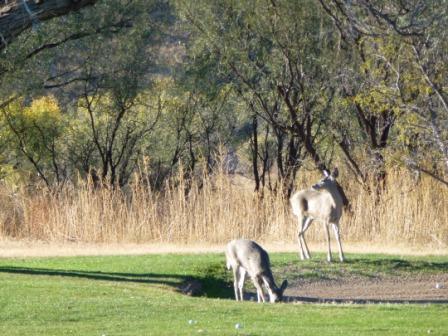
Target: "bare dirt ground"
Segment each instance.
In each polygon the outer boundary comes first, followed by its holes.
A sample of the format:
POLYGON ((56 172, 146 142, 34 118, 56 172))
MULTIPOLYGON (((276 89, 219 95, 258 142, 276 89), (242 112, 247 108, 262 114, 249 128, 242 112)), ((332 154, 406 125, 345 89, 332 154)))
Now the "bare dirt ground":
POLYGON ((398 303, 406 302, 411 303, 448 303, 448 273, 443 274, 433 274, 398 276, 389 276, 370 279, 370 278, 350 276, 339 279, 325 280, 309 280, 291 284, 285 293, 288 301, 307 302, 370 303, 379 303, 383 302, 398 303))

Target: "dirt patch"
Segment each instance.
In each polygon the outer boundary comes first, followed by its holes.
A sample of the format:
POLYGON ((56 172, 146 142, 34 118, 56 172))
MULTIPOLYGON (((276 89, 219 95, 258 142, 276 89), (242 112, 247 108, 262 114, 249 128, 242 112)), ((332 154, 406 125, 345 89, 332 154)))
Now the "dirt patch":
POLYGON ((395 302, 424 303, 448 303, 448 273, 444 274, 432 274, 397 276, 384 276, 372 278, 364 277, 352 276, 335 279, 324 279, 300 280, 290 285, 285 293, 289 301, 308 302, 341 302, 364 303, 395 302))

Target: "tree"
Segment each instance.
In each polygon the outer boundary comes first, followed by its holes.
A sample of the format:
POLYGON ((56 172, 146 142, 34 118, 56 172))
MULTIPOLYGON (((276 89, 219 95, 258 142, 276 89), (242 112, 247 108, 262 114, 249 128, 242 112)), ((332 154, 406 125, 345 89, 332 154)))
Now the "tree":
POLYGON ((277 168, 287 196, 291 193, 295 176, 302 163, 304 152, 321 171, 327 169, 326 159, 320 151, 319 144, 322 138, 322 121, 333 96, 332 88, 326 85, 331 75, 331 64, 326 62, 327 48, 332 48, 332 37, 323 33, 321 27, 326 25, 313 2, 298 3, 254 1, 239 4, 232 2, 209 3, 200 1, 193 3, 184 3, 181 9, 184 16, 194 33, 193 39, 192 56, 197 62, 202 63, 202 70, 211 70, 214 74, 208 77, 222 83, 231 83, 235 90, 246 103, 248 108, 254 115, 268 123, 273 133, 276 144, 277 168))
MULTIPOLYGON (((63 53, 59 54, 64 65, 61 76, 54 76, 56 81, 71 81, 63 76, 81 79, 74 82, 72 88, 79 92, 76 115, 89 129, 83 148, 95 149, 84 153, 89 156, 83 162, 84 173, 91 173, 103 182, 121 186, 125 185, 143 153, 146 138, 156 125, 162 110, 162 102, 159 93, 151 91, 154 79, 148 74, 154 65, 155 49, 153 42, 158 32, 147 25, 145 16, 133 16, 133 26, 125 31, 116 33, 108 38, 102 38, 102 44, 96 44, 98 36, 84 39, 71 48, 64 48, 63 53), (77 59, 77 63, 68 67, 64 57, 73 54, 77 59), (78 55, 77 53, 84 44, 87 48, 78 55), (73 65, 74 72, 66 70, 73 65)), ((131 13, 135 14, 138 7, 131 9, 131 13)))
MULTIPOLYGON (((54 147, 54 157, 64 157, 63 162, 72 178, 77 170, 83 173, 99 170, 99 178, 123 185, 134 168, 146 135, 151 131, 157 118, 158 96, 149 91, 153 79, 150 73, 155 67, 155 57, 163 26, 170 12, 164 1, 135 1, 131 3, 118 1, 104 1, 76 15, 42 22, 38 28, 17 36, 4 50, 0 59, 0 95, 6 98, 1 106, 7 108, 17 100, 24 103, 25 110, 29 102, 52 93, 59 101, 59 105, 68 124, 66 138, 57 143, 64 143, 65 149, 54 147), (73 107, 80 99, 85 103, 84 110, 73 107), (97 127, 87 136, 85 125, 97 127), (69 131, 75 129, 82 132, 84 139, 69 131), (98 105, 88 104, 95 98, 98 105), (96 164, 101 161, 101 170, 96 164)), ((49 174, 48 167, 35 166, 36 173, 49 185, 53 185, 53 174, 49 174)), ((29 137, 36 135, 30 132, 29 137)))
POLYGON ((61 16, 73 11, 76 11, 86 6, 94 4, 97 0, 39 0, 35 1, 25 0, 11 0, 0 3, 0 50, 6 47, 20 34, 33 25, 38 25, 39 21, 43 21, 51 19, 55 17, 61 16))
POLYGON ((400 130, 405 136, 408 151, 402 158, 403 162, 413 168, 428 174, 442 182, 448 184, 439 173, 444 165, 445 175, 448 175, 448 137, 445 131, 448 120, 448 97, 445 89, 448 85, 446 73, 446 51, 448 40, 445 27, 448 21, 447 2, 443 0, 437 1, 369 1, 361 0, 346 2, 335 0, 319 0, 322 6, 339 30, 343 39, 350 45, 359 45, 362 40, 392 41, 395 46, 395 52, 370 53, 373 57, 381 58, 383 69, 389 69, 396 79, 388 84, 389 88, 398 91, 400 98, 394 105, 406 114, 400 130), (428 166, 428 149, 435 160, 434 164, 428 166), (412 120, 419 125, 406 124, 406 121, 412 120), (401 55, 401 61, 397 64, 397 55, 401 55), (412 138, 414 145, 408 142, 412 138), (419 118, 412 118, 413 114, 419 118))
POLYGON ((29 162, 49 188, 53 183, 53 180, 57 184, 63 183, 67 177, 65 169, 64 146, 62 143, 62 137, 65 127, 65 122, 61 113, 57 100, 53 97, 43 97, 32 101, 33 102, 27 107, 22 100, 17 100, 7 106, 2 108, 2 122, 8 126, 2 136, 10 146, 9 150, 16 152, 17 161, 20 162, 20 158, 23 157, 29 162))
POLYGON ((340 64, 340 70, 333 83, 337 96, 332 107, 332 120, 334 140, 338 145, 350 169, 361 184, 369 190, 370 182, 375 183, 377 191, 381 190, 386 178, 386 165, 388 153, 394 145, 393 141, 395 124, 402 111, 400 107, 402 103, 399 86, 401 81, 395 70, 400 67, 403 60, 401 52, 393 41, 371 38, 362 38, 351 47, 340 51, 336 61, 340 64), (395 55, 385 62, 383 54, 395 55))
MULTIPOLYGON (((153 154, 151 155, 152 167, 155 177, 154 181, 157 188, 167 178, 171 177, 176 172, 176 168, 182 167, 187 184, 187 189, 191 180, 197 172, 199 164, 202 174, 204 167, 208 173, 213 171, 217 165, 222 163, 222 150, 230 151, 237 142, 235 138, 237 122, 236 118, 237 114, 230 88, 221 90, 213 99, 194 89, 194 87, 177 82, 172 79, 164 79, 159 87, 163 90, 164 102, 164 110, 161 116, 159 125, 151 145, 153 154)), ((228 166, 223 168, 231 170, 228 166)))

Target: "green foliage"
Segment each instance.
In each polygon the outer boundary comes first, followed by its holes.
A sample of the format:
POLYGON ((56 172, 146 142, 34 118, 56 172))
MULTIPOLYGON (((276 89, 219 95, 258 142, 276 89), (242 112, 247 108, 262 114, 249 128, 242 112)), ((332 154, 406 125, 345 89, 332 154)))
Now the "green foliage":
POLYGON ((18 168, 32 175, 38 173, 50 185, 73 179, 77 172, 87 175, 94 169, 102 178, 125 183, 143 160, 149 159, 151 174, 162 182, 180 163, 192 171, 201 163, 213 168, 218 147, 223 145, 242 154, 246 162, 258 157, 258 170, 277 168, 280 178, 293 180, 295 171, 310 159, 318 167, 334 165, 332 161, 344 162, 364 183, 370 174, 380 177, 390 162, 422 164, 429 157, 435 157, 434 172, 443 172, 443 162, 448 162, 447 125, 447 65, 446 10, 433 1, 426 4, 425 10, 400 10, 401 3, 389 1, 375 3, 370 7, 356 1, 341 21, 339 8, 322 7, 333 2, 305 1, 158 1, 136 1, 106 0, 68 15, 43 22, 23 34, 3 50, 0 59, 0 102, 6 102, 11 96, 26 97, 7 105, 1 121, 0 175, 13 177, 18 168), (346 38, 360 27, 363 32, 355 39, 346 38), (417 29, 418 34, 404 33, 399 29, 417 29), (254 135, 254 116, 258 127, 254 135), (255 149, 255 134, 259 139, 255 149))
POLYGON ((46 150, 48 145, 55 141, 63 133, 63 126, 61 112, 56 99, 50 96, 44 97, 46 96, 33 100, 29 107, 23 107, 23 105, 21 110, 11 111, 11 118, 16 125, 15 128, 23 130, 23 141, 26 145, 27 151, 31 151, 41 156, 46 150))
MULTIPOLYGON (((66 126, 66 122, 61 112, 57 99, 52 96, 43 96, 32 101, 28 107, 24 102, 24 99, 18 99, 4 107, 1 122, 4 126, 1 136, 6 140, 8 147, 5 151, 15 152, 13 162, 23 162, 25 169, 32 164, 40 175, 50 167, 57 166, 58 156, 63 154, 64 150, 64 146, 62 140, 66 126)), ((5 173, 8 169, 8 162, 3 169, 5 173)), ((11 177, 14 180, 18 178, 11 177)))

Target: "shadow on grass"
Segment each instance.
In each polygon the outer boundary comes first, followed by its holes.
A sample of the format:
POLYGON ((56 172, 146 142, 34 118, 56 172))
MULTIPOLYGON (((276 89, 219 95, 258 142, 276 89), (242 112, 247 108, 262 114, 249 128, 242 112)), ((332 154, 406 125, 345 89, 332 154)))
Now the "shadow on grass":
POLYGON ((184 277, 179 275, 146 273, 137 274, 133 273, 116 273, 112 272, 90 271, 69 270, 38 268, 16 267, 0 266, 0 273, 8 273, 30 275, 55 276, 68 277, 83 278, 95 280, 141 283, 156 284, 162 284, 170 286, 178 286, 184 277))
POLYGON ((201 282, 203 291, 207 297, 212 298, 233 298, 233 285, 231 285, 231 280, 229 276, 229 273, 221 263, 213 263, 206 266, 201 266, 195 270, 196 278, 201 282))
POLYGON ((6 266, 0 266, 0 273, 21 274, 25 275, 48 276, 53 276, 79 278, 94 280, 105 281, 138 283, 168 286, 180 291, 184 284, 188 282, 195 281, 199 282, 202 287, 201 293, 197 296, 205 296, 213 298, 221 298, 230 297, 232 292, 228 289, 229 285, 223 278, 219 278, 214 267, 209 267, 199 270, 197 275, 160 274, 156 273, 124 273, 112 272, 90 271, 55 269, 6 266))

